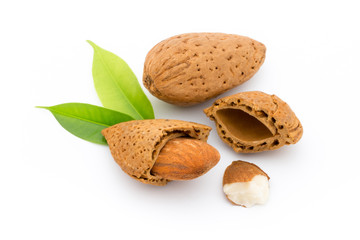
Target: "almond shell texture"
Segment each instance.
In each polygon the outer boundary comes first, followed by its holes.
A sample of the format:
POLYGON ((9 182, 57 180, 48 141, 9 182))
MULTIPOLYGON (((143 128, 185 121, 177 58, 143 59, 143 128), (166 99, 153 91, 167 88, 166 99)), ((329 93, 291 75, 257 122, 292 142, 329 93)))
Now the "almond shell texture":
POLYGON ((144 86, 156 97, 166 102, 178 105, 191 105, 203 102, 243 83, 251 78, 258 70, 264 61, 266 49, 263 44, 248 37, 233 34, 215 33, 187 33, 171 37, 159 43, 150 50, 145 60, 143 78, 144 86))
POLYGON ((150 171, 154 164, 161 150, 169 140, 180 137, 188 137, 200 140, 206 142, 211 129, 211 128, 205 125, 180 120, 158 119, 153 119, 151 120, 136 120, 117 124, 103 130, 102 133, 107 141, 112 155, 115 161, 119 164, 123 171, 133 178, 146 184, 159 185, 165 185, 169 180, 152 175, 150 171))
POLYGON ((252 91, 248 92, 242 92, 216 100, 211 107, 204 110, 205 114, 212 120, 215 121, 217 132, 221 139, 230 146, 237 152, 250 153, 277 149, 287 144, 294 144, 298 142, 302 136, 303 132, 303 127, 296 115, 290 108, 288 104, 275 95, 271 95, 258 91, 252 91), (246 129, 239 128, 240 125, 233 124, 231 127, 228 122, 240 122, 243 117, 254 118, 264 127, 269 134, 263 138, 251 138, 245 139, 238 137, 253 126, 246 126, 246 129), (235 114, 241 112, 245 113, 241 115, 235 114), (226 121, 223 119, 231 119, 226 121))

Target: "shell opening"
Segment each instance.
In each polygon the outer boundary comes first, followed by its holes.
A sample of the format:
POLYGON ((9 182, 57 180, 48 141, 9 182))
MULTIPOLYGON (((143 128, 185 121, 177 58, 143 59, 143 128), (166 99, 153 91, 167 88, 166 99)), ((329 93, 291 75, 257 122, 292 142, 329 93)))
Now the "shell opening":
POLYGON ((242 110, 238 109, 234 109, 228 108, 230 109, 222 109, 218 110, 216 114, 217 114, 218 118, 231 134, 237 138, 244 141, 255 141, 273 137, 273 135, 269 129, 263 123, 253 116, 242 110))

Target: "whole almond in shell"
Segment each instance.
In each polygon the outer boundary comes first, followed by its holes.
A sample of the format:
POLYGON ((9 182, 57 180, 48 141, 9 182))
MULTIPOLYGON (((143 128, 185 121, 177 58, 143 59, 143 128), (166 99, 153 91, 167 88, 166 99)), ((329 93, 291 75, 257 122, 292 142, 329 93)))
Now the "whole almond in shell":
POLYGON ((207 172, 217 164, 220 158, 220 155, 216 149, 205 142, 200 140, 188 138, 176 138, 167 142, 160 152, 158 157, 154 165, 151 170, 151 174, 170 180, 190 180, 199 177, 207 172))
POLYGON ((247 37, 233 34, 215 33, 188 33, 171 37, 159 43, 151 49, 147 55, 144 66, 143 81, 145 87, 156 97, 166 102, 179 105, 191 105, 203 102, 243 83, 251 78, 258 70, 264 61, 266 49, 262 43, 247 37))

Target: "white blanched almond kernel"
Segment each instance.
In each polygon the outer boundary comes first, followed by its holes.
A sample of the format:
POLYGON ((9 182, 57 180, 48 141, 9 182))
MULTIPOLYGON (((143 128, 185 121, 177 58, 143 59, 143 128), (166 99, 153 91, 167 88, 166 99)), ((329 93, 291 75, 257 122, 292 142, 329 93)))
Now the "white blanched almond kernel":
POLYGON ((268 175, 264 172, 257 166, 251 163, 246 162, 242 161, 234 161, 225 171, 223 181, 223 190, 226 196, 233 204, 240 205, 244 207, 251 207, 257 204, 263 204, 267 202, 269 195, 269 179, 268 175))

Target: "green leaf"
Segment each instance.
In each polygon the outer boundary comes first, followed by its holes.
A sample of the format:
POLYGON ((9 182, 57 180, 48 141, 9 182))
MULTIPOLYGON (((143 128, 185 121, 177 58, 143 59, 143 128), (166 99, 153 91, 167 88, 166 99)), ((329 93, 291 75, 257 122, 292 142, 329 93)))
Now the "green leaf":
POLYGON ((61 125, 61 126, 74 135, 85 140, 95 143, 102 144, 107 144, 107 143, 101 132, 102 129, 109 127, 120 122, 129 121, 134 119, 126 114, 112 110, 88 104, 80 103, 66 103, 48 107, 37 107, 46 109, 50 111, 61 125))
POLYGON ((150 102, 144 93, 135 75, 124 60, 112 53, 101 48, 92 42, 88 40, 88 42, 94 49, 94 54, 92 72, 96 91, 104 107, 125 113, 136 119, 154 119, 154 114, 152 106, 150 102))

